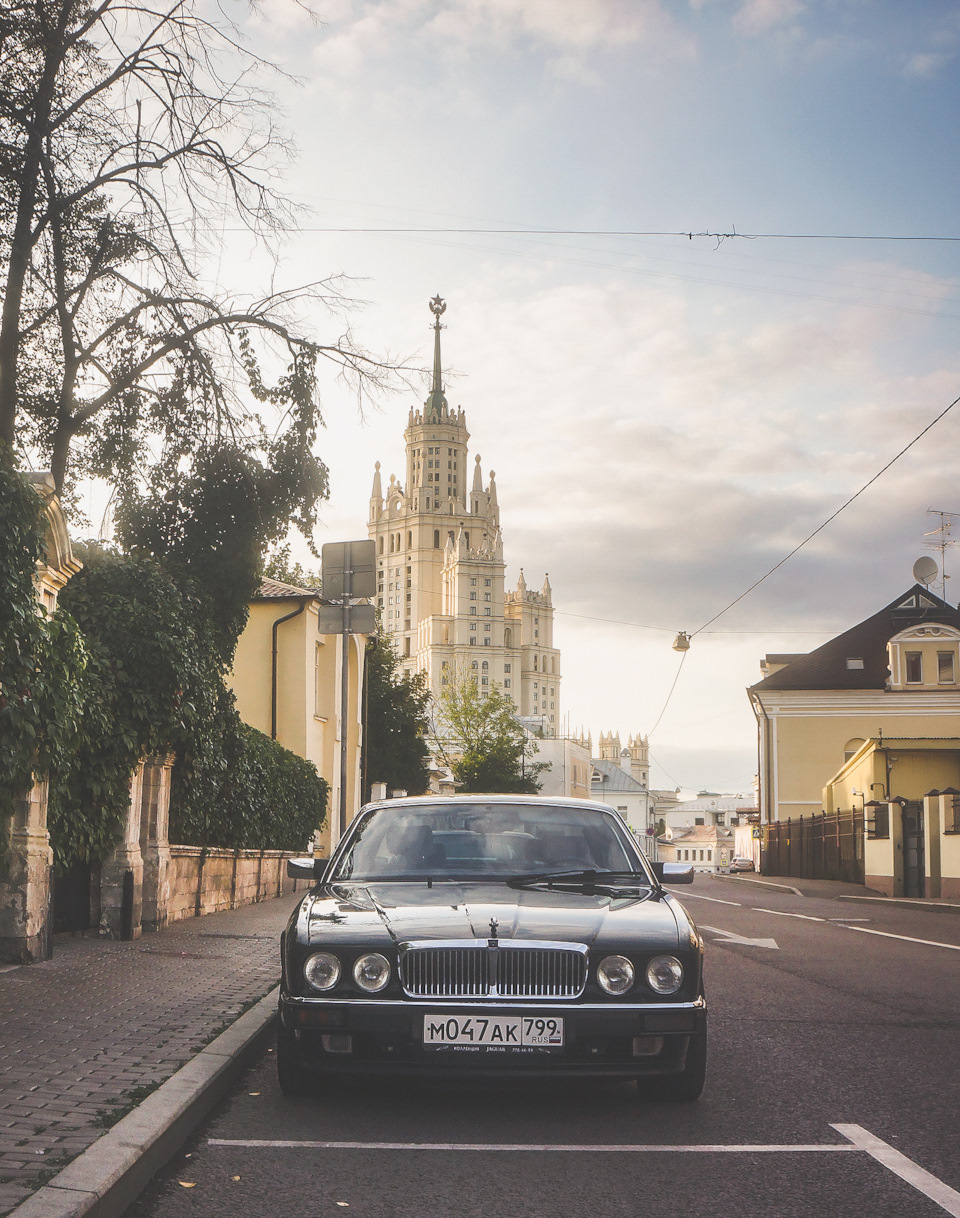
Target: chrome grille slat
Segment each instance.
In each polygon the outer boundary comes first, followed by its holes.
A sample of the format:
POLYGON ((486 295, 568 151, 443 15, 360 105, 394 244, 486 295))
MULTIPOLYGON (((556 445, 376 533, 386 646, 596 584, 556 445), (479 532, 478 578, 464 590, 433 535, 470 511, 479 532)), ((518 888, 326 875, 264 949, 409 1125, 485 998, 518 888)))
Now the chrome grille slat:
POLYGON ((463 998, 569 999, 579 997, 585 988, 587 969, 586 948, 565 945, 519 944, 500 941, 475 941, 463 946, 451 944, 401 944, 400 977, 404 992, 410 997, 463 998))

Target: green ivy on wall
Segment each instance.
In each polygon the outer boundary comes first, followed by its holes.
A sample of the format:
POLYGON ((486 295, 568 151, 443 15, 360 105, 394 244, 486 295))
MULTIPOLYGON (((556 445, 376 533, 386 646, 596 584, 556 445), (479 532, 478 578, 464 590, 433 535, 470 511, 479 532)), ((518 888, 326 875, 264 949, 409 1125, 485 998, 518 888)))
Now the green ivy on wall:
POLYGON ((16 799, 24 795, 38 778, 64 766, 74 744, 83 709, 82 688, 86 656, 76 625, 66 614, 48 619, 39 606, 35 584, 37 562, 44 556, 42 502, 33 487, 14 470, 0 466, 0 816, 9 817, 16 799))

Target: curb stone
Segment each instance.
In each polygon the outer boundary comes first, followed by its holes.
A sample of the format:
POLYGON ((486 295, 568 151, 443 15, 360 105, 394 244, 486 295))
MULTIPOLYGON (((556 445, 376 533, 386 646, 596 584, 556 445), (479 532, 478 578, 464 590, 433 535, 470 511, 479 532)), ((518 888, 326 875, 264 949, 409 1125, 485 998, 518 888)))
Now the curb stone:
POLYGON ((798 896, 804 896, 801 890, 788 884, 777 883, 758 879, 753 879, 743 875, 737 875, 722 873, 715 873, 715 878, 722 878, 734 882, 740 882, 786 890, 791 892, 798 896))
POLYGON ((161 1085, 142 1102, 34 1194, 9 1213, 8 1218, 120 1218, 151 1178, 172 1156, 270 1038, 275 1022, 279 990, 277 986, 161 1085))
POLYGON ((865 903, 881 903, 899 906, 908 906, 913 909, 920 909, 933 912, 960 914, 960 904, 941 901, 929 898, 912 898, 877 896, 864 896, 848 894, 841 894, 834 899, 865 903))

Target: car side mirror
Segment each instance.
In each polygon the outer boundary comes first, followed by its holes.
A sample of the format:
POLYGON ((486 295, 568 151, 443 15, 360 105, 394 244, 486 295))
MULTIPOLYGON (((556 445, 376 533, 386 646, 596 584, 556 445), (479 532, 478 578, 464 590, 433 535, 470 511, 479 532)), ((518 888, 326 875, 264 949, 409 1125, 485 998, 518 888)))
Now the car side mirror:
POLYGON ((291 878, 319 879, 322 874, 328 860, 324 859, 316 859, 308 857, 292 858, 287 860, 287 875, 291 878))
POLYGON ((666 862, 653 862, 652 866, 658 880, 663 884, 692 884, 694 880, 694 869, 691 865, 666 862))

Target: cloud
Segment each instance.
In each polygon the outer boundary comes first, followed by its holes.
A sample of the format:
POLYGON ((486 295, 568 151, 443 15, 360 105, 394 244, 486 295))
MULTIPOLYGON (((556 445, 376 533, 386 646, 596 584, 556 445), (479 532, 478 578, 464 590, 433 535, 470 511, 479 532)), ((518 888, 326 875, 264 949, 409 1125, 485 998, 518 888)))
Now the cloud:
MULTIPOLYGON (((312 68, 318 82, 353 95, 359 91, 405 89, 414 92, 449 87, 448 73, 485 56, 499 56, 502 66, 523 55, 526 75, 536 78, 543 69, 556 79, 598 85, 602 80, 593 61, 597 56, 640 45, 655 47, 658 57, 690 56, 692 43, 659 0, 382 0, 339 0, 332 12, 324 12, 325 27, 314 48, 312 68)), ((463 79, 453 81, 455 94, 465 86, 463 79)))
POLYGON ((937 75, 941 69, 954 58, 953 53, 941 52, 916 52, 909 57, 903 68, 903 74, 908 77, 928 79, 937 75))
POLYGON ((732 17, 733 28, 739 33, 749 37, 755 37, 796 25, 796 19, 806 12, 807 6, 804 0, 746 0, 732 17))

